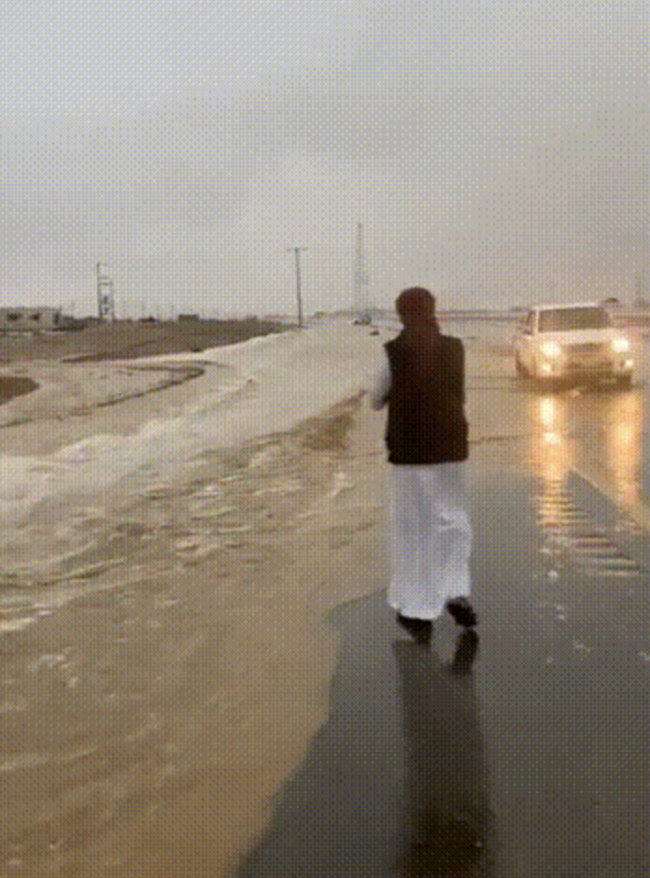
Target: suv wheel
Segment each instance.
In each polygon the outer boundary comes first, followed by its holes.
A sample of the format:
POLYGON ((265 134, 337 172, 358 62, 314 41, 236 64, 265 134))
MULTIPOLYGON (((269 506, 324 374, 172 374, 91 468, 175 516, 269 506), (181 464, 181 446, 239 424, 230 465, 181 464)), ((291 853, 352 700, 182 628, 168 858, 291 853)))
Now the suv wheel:
POLYGON ((515 370, 517 375, 521 377, 525 377, 526 371, 518 355, 515 355, 515 370))

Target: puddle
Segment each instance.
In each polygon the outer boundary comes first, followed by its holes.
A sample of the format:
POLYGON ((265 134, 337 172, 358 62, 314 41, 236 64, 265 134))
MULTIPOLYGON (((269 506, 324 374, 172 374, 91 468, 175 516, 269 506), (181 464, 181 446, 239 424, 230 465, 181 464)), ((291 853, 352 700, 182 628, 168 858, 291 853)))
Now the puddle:
MULTIPOLYGON (((642 575, 645 570, 635 561, 628 557, 604 529, 575 500, 567 488, 562 488, 537 498, 538 525, 547 537, 546 545, 542 547, 542 551, 554 565, 558 558, 581 571, 597 576, 612 576, 617 577, 642 575)), ((548 574, 550 581, 558 578, 556 571, 552 569, 548 574)))

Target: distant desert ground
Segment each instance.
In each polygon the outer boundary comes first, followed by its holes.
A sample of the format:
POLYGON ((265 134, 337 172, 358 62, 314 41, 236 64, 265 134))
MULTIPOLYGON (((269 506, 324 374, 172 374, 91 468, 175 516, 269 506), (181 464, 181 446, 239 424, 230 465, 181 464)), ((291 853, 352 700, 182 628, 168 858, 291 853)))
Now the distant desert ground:
POLYGON ((242 320, 135 321, 93 322, 83 329, 29 334, 0 334, 0 362, 11 362, 29 360, 89 360, 137 358, 188 351, 196 352, 204 349, 237 342, 285 329, 278 323, 250 318, 242 320))

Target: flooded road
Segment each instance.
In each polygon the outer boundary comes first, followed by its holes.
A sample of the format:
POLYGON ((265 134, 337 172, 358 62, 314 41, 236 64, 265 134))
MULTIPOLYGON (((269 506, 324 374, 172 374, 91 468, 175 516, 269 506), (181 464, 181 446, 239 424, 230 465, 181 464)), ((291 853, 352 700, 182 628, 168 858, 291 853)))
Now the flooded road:
POLYGON ((476 638, 462 634, 447 615, 438 621, 429 651, 415 644, 396 626, 381 591, 338 607, 328 618, 343 635, 328 721, 314 739, 306 761, 281 792, 269 831, 243 862, 238 878, 340 876, 360 878, 456 878, 640 878, 650 873, 649 820, 650 729, 646 721, 650 694, 650 538, 645 524, 648 462, 644 449, 647 390, 643 371, 633 390, 581 387, 550 394, 497 371, 471 375, 469 404, 475 437, 469 471, 474 526, 473 593, 481 621, 476 638))
MULTIPOLYGON (((79 878, 206 878, 378 878, 423 876, 513 878, 644 878, 650 873, 648 781, 650 662, 649 604, 650 526, 646 432, 647 367, 643 358, 632 390, 576 388, 551 395, 519 382, 502 345, 468 337, 468 404, 472 441, 468 474, 474 530, 473 593, 481 621, 477 639, 463 638, 450 617, 440 619, 430 651, 420 649, 398 630, 383 598, 388 579, 385 539, 386 464, 382 443, 383 417, 367 410, 351 381, 341 387, 349 402, 333 407, 325 347, 314 345, 316 367, 301 395, 292 391, 295 375, 287 355, 280 371, 270 350, 233 354, 257 382, 233 399, 224 421, 230 431, 264 413, 256 435, 224 448, 211 424, 199 382, 184 384, 187 403, 173 397, 179 436, 165 423, 166 448, 192 453, 155 473, 144 468, 112 494, 57 497, 57 508, 43 506, 42 540, 55 511, 83 548, 59 563, 61 582, 7 582, 1 620, 0 876, 79 878), (277 433, 264 429, 278 400, 291 400, 303 426, 291 426, 288 411, 277 433), (272 396, 255 405, 266 384, 272 396), (309 418, 311 405, 328 412, 309 418)), ((360 328, 356 381, 376 362, 379 343, 360 328)), ((106 439, 90 444, 89 466, 99 467, 106 439)), ((332 381, 344 374, 339 355, 349 337, 335 345, 332 381)), ((39 524, 37 513, 15 534, 26 539, 39 524)))

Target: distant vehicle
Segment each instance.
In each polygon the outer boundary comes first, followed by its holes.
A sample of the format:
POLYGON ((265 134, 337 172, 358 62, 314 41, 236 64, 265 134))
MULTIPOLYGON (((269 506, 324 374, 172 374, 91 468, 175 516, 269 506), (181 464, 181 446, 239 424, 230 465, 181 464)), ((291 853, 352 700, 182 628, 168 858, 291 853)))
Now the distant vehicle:
POLYGON ((564 380, 613 380, 622 386, 631 386, 634 366, 630 340, 614 325, 608 312, 600 305, 589 303, 554 305, 534 305, 528 311, 513 340, 515 366, 518 373, 548 384, 564 380))

